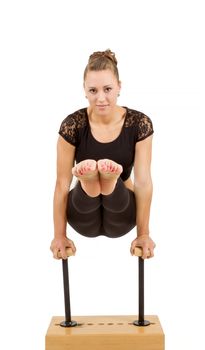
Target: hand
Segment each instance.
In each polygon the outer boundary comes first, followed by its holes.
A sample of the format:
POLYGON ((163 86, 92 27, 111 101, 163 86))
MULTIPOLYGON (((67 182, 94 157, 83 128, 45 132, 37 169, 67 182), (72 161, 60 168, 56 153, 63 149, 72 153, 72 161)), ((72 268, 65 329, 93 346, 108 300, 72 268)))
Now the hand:
POLYGON ((137 237, 131 244, 131 246, 130 251, 132 255, 134 255, 134 251, 135 247, 141 247, 142 249, 142 257, 143 259, 150 258, 154 256, 154 250, 155 246, 156 246, 154 242, 149 236, 150 235, 145 234, 137 237))
POLYGON ((50 249, 53 253, 53 257, 56 259, 60 259, 58 256, 58 252, 62 253, 61 254, 62 259, 67 259, 66 248, 71 248, 74 254, 75 254, 76 250, 76 248, 73 241, 67 238, 68 237, 63 237, 61 238, 54 238, 51 243, 50 249))

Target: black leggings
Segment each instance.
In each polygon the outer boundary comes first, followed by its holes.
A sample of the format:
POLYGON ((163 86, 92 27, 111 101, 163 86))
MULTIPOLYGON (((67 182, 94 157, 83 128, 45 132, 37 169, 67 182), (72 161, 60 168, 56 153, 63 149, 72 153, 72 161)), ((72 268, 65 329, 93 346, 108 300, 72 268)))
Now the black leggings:
POLYGON ((136 226, 136 205, 134 192, 126 188, 120 177, 113 192, 109 195, 100 195, 96 197, 90 197, 84 192, 79 181, 76 185, 68 194, 67 211, 67 218, 68 222, 74 229, 76 231, 82 235, 88 237, 96 237, 102 235, 112 238, 116 238, 124 235, 136 226))

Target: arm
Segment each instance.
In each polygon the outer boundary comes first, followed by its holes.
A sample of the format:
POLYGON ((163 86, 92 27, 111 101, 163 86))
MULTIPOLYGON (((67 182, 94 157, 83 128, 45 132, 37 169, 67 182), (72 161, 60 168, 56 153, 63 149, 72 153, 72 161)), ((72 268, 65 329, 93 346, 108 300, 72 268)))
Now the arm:
POLYGON ((67 200, 68 194, 72 180, 72 168, 74 164, 75 147, 69 143, 64 140, 60 135, 57 144, 57 176, 54 195, 53 209, 54 229, 54 238, 51 244, 51 249, 53 253, 54 258, 57 258, 58 251, 60 251, 62 258, 67 258, 65 250, 68 247, 72 248, 73 252, 76 250, 73 242, 66 237, 66 231, 67 221, 66 212, 67 200))
POLYGON ((136 215, 137 237, 132 243, 131 248, 131 253, 133 254, 134 247, 138 246, 142 247, 143 251, 143 258, 147 258, 150 252, 151 258, 154 254, 153 252, 155 245, 152 240, 149 236, 149 226, 150 208, 151 204, 153 187, 152 183, 151 174, 151 164, 152 142, 152 136, 149 136, 144 140, 136 143, 135 149, 134 172, 134 191, 136 199, 136 205, 137 211, 136 215))

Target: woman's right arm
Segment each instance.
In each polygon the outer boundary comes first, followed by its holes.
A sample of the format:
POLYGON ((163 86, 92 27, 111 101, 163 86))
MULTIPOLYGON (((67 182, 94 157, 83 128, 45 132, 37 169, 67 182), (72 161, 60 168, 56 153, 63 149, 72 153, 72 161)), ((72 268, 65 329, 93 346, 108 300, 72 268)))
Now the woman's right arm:
POLYGON ((67 238, 66 234, 67 220, 66 211, 68 194, 72 180, 72 167, 74 166, 75 146, 74 146, 67 142, 60 136, 59 136, 57 144, 57 175, 54 195, 53 208, 54 230, 54 238, 51 243, 51 247, 50 248, 53 253, 54 258, 58 259, 58 253, 60 250, 62 258, 66 259, 66 248, 70 247, 75 254, 76 249, 74 244, 71 240, 67 238))

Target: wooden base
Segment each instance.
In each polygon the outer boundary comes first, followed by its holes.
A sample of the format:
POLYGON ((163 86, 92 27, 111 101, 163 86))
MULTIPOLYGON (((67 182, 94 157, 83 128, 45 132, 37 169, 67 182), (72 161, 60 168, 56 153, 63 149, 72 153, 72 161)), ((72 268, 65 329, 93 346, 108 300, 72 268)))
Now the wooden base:
POLYGON ((137 319, 137 317, 132 315, 133 316, 73 316, 71 320, 75 320, 78 324, 76 327, 66 328, 60 326, 60 322, 64 321, 64 317, 53 317, 46 335, 46 350, 137 350, 164 350, 164 334, 158 318, 157 316, 146 316, 144 320, 148 320, 152 323, 148 326, 140 327, 133 325, 133 321, 137 319))

